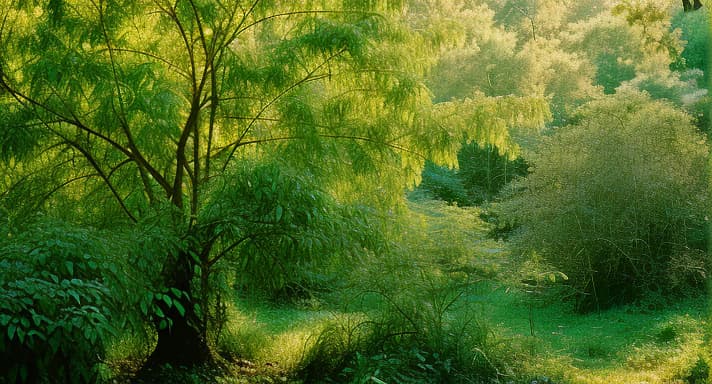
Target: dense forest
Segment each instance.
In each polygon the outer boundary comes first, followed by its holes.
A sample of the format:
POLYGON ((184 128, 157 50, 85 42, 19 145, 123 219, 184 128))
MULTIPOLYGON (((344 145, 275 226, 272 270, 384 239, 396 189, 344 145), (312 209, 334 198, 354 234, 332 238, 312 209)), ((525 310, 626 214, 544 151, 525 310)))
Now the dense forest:
POLYGON ((7 383, 650 383, 709 383, 712 358, 709 294, 712 175, 710 167, 712 3, 693 0, 457 0, 0 0, 0 382, 7 383))

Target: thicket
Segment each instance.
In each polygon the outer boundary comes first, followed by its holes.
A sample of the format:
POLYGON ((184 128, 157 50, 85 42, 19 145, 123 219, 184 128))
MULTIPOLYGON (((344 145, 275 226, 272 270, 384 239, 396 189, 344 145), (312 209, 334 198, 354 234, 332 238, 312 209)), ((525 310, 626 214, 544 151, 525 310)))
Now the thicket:
POLYGON ((705 82, 709 81, 709 63, 711 50, 710 43, 712 39, 709 24, 711 13, 709 8, 705 7, 695 12, 679 12, 675 14, 671 20, 671 28, 681 30, 681 39, 685 41, 685 45, 683 50, 675 62, 671 63, 671 68, 677 70, 682 70, 697 69, 705 72, 704 79, 705 82))
POLYGON ((458 383, 487 382, 511 373, 507 353, 480 312, 481 308, 476 303, 479 294, 476 283, 492 273, 491 266, 478 264, 478 258, 472 255, 472 242, 481 237, 486 227, 478 218, 480 209, 452 207, 443 202, 419 200, 410 204, 411 211, 406 222, 398 224, 402 237, 387 253, 365 258, 358 268, 350 272, 347 278, 350 283, 339 301, 345 309, 319 335, 306 352, 299 369, 299 375, 305 382, 328 383, 392 383, 458 383))
POLYGON ((513 186, 513 195, 500 208, 508 219, 520 225, 513 244, 521 255, 530 255, 536 252, 557 269, 569 276, 571 285, 575 290, 575 307, 580 311, 588 311, 637 300, 650 293, 667 295, 702 289, 709 266, 706 254, 707 171, 706 160, 708 148, 705 139, 691 122, 690 116, 666 102, 652 100, 644 93, 620 93, 588 103, 577 111, 573 125, 560 129, 544 140, 532 157, 533 173, 513 186))

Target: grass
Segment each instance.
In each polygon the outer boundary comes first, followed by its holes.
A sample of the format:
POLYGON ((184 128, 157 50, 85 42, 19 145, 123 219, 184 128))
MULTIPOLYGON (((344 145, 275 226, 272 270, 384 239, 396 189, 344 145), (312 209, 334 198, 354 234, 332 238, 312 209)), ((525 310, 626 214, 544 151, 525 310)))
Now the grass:
MULTIPOLYGON (((515 383, 529 383, 530 378, 550 377, 555 383, 583 384, 616 383, 681 384, 707 382, 686 380, 693 372, 701 357, 710 362, 709 349, 705 347, 705 334, 708 327, 705 298, 684 300, 657 312, 631 306, 586 315, 574 314, 566 304, 556 303, 532 308, 534 336, 532 336, 529 319, 530 313, 525 294, 507 289, 500 285, 486 283, 479 288, 477 297, 470 300, 479 307, 500 341, 516 354, 516 371, 521 372, 515 383)), ((340 316, 358 316, 339 312, 336 308, 312 308, 296 305, 277 305, 251 300, 238 300, 231 310, 230 322, 226 325, 220 347, 233 353, 232 360, 240 367, 223 377, 214 378, 214 382, 229 383, 296 382, 290 376, 305 352, 328 321, 340 316)), ((117 346, 121 351, 120 356, 125 356, 133 341, 129 340, 117 346)))
POLYGON ((490 286, 490 292, 486 296, 489 319, 503 338, 519 348, 525 355, 522 367, 532 375, 543 374, 565 383, 578 384, 611 383, 683 383, 700 357, 708 355, 705 345, 708 316, 705 298, 690 299, 682 301, 663 309, 654 311, 635 306, 620 307, 601 312, 584 315, 572 313, 569 305, 555 302, 545 306, 533 306, 531 312, 534 335, 531 334, 530 311, 526 295, 520 292, 506 291, 502 287, 490 286))
MULTIPOLYGON (((434 204, 422 204, 412 208, 426 224, 418 227, 424 238, 416 238, 417 246, 407 256, 414 253, 447 267, 422 278, 420 289, 429 287, 426 282, 443 282, 442 276, 475 283, 461 299, 465 305, 453 306, 455 312, 442 316, 446 321, 467 318, 473 313, 484 321, 493 334, 496 346, 511 355, 505 359, 511 369, 499 383, 529 383, 534 379, 551 378, 553 383, 580 384, 616 383, 677 384, 705 384, 712 358, 708 337, 710 325, 706 297, 678 301, 669 305, 660 305, 663 301, 652 298, 647 305, 619 307, 585 315, 573 313, 571 305, 549 296, 536 296, 521 289, 521 279, 531 277, 522 274, 503 243, 483 238, 477 210, 460 211, 455 208, 434 204)), ((292 375, 307 352, 315 343, 321 332, 336 320, 344 324, 368 321, 369 315, 385 305, 383 296, 357 292, 337 292, 291 304, 277 304, 251 297, 237 297, 228 308, 228 319, 218 345, 227 361, 234 363, 235 369, 209 381, 221 383, 299 382, 292 375)), ((403 294, 418 289, 404 279, 410 278, 404 269, 412 268, 411 259, 393 260, 389 268, 387 260, 379 259, 355 276, 373 282, 370 287, 381 284, 394 287, 403 294)), ((117 341, 110 356, 117 362, 146 354, 146 344, 134 337, 117 341)), ((545 267, 529 266, 529 272, 548 280, 550 273, 545 267)))
MULTIPOLYGON (((709 351, 705 346, 705 336, 708 322, 705 298, 683 300, 655 312, 639 306, 628 306, 585 315, 573 313, 568 304, 555 302, 547 305, 535 305, 531 310, 534 336, 531 335, 529 307, 526 294, 512 290, 507 291, 501 284, 482 283, 477 296, 469 299, 481 308, 501 342, 507 344, 517 356, 517 369, 524 373, 519 378, 549 377, 556 383, 584 384, 613 383, 691 383, 688 379, 701 357, 709 361, 709 351)), ((245 351, 244 357, 254 360, 257 365, 272 364, 286 371, 293 369, 310 343, 327 322, 337 316, 348 316, 335 308, 317 309, 294 305, 278 306, 257 301, 242 300, 237 302, 227 330, 232 348, 245 351)))

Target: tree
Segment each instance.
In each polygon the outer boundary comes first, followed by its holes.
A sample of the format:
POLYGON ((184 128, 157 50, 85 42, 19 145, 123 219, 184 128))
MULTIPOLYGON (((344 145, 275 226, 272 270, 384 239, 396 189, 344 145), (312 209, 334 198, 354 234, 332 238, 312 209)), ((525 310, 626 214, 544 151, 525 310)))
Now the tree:
POLYGON ((17 231, 27 214, 39 211, 77 223, 126 233, 135 245, 126 252, 146 288, 135 300, 141 312, 157 328, 158 342, 147 364, 189 365, 210 359, 208 336, 211 322, 208 305, 216 301, 214 276, 225 261, 260 269, 260 263, 286 264, 311 254, 332 255, 349 246, 349 232, 358 247, 369 247, 367 225, 350 230, 348 203, 361 200, 386 207, 401 199, 404 187, 417 182, 425 158, 453 166, 460 141, 477 135, 501 146, 509 143, 507 125, 542 125, 549 113, 543 100, 535 98, 479 98, 433 107, 421 78, 432 62, 423 56, 433 52, 424 37, 410 31, 395 18, 402 4, 395 2, 337 0, 317 2, 186 0, 91 0, 5 1, 0 12, 0 103, 6 112, 0 118, 0 157, 4 165, 0 205, 17 231))
MULTIPOLYGON (((251 254, 242 247, 258 247, 267 237, 289 249, 295 236, 310 225, 313 211, 321 209, 317 188, 339 196, 342 176, 386 174, 399 177, 423 163, 414 151, 437 156, 418 109, 429 104, 418 78, 417 60, 405 60, 404 33, 385 16, 390 9, 380 2, 328 1, 319 3, 255 1, 125 1, 115 0, 51 1, 4 1, 0 15, 0 94, 3 111, 0 140, 7 184, 4 197, 30 190, 28 211, 40 209, 92 225, 139 226, 150 220, 175 235, 176 243, 165 242, 162 255, 139 254, 138 261, 159 260, 158 268, 145 278, 160 276, 160 292, 148 292, 141 309, 157 326, 158 343, 148 363, 187 365, 209 359, 206 310, 200 306, 211 293, 204 289, 218 260, 251 254), (274 169, 292 166, 314 176, 312 183, 274 169), (279 164, 271 168, 241 167, 251 161, 279 164)), ((370 181, 371 189, 400 185, 385 176, 381 183, 370 181)), ((21 216, 6 200, 4 205, 17 221, 21 216)))

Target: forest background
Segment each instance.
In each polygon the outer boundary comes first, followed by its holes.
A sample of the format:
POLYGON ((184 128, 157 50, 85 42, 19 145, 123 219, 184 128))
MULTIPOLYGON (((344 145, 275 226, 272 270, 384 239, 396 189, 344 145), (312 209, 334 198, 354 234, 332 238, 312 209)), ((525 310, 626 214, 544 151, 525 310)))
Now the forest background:
POLYGON ((665 382, 707 383, 711 358, 707 304, 710 173, 708 139, 710 132, 710 8, 659 0, 412 0, 408 1, 30 0, 2 0, 0 11, 0 317, 0 375, 6 382, 350 382, 354 383, 665 382))

